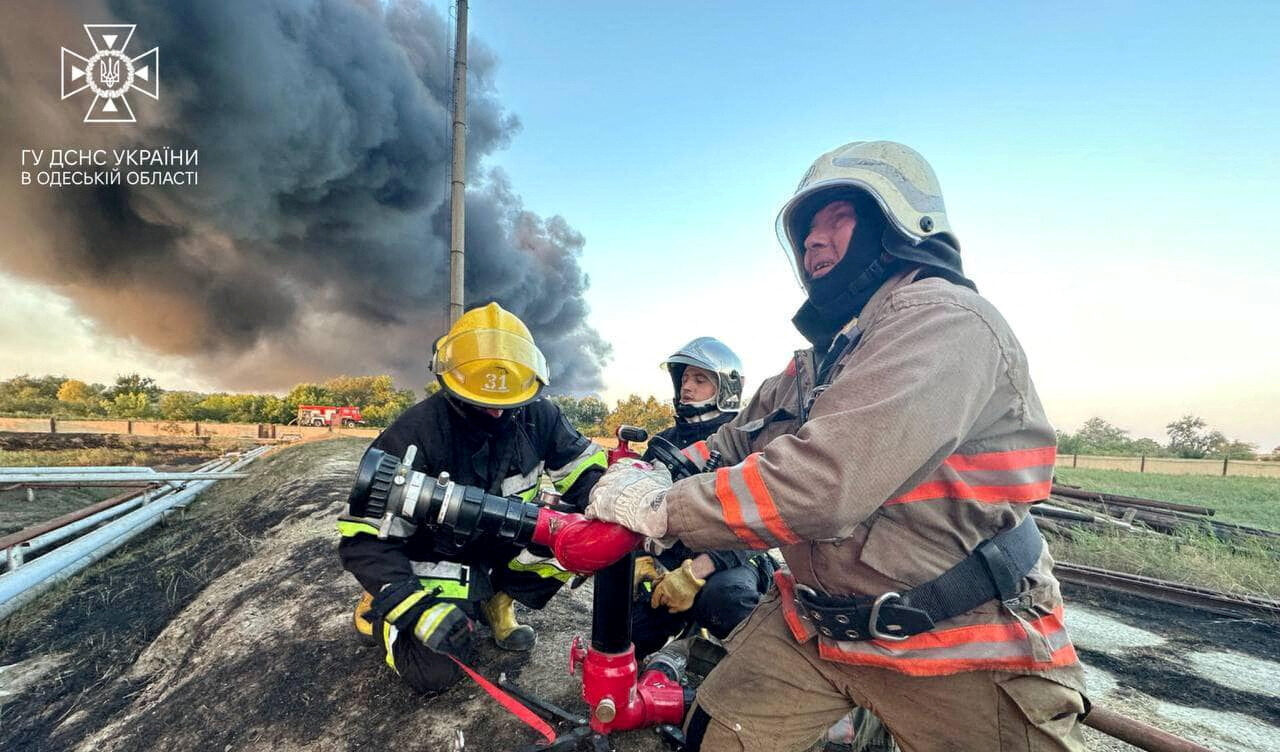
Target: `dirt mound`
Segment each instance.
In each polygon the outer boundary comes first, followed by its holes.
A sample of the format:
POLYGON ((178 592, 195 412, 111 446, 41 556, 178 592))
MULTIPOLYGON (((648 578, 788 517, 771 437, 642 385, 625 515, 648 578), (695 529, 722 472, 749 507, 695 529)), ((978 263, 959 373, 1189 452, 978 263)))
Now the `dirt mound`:
MULTIPOLYGON (((363 442, 335 439, 287 449, 256 463, 253 478, 220 484, 175 521, 79 577, 0 628, 0 664, 66 653, 60 663, 34 661, 45 676, 16 692, 1 709, 0 748, 42 750, 338 750, 367 748, 452 752, 456 731, 463 732, 469 752, 506 752, 534 740, 535 736, 468 681, 432 699, 416 695, 381 663, 377 649, 358 644, 347 621, 358 587, 339 566, 333 522, 345 498, 363 442)), ((576 682, 565 673, 568 641, 589 629, 590 584, 554 599, 547 610, 521 613, 541 634, 533 655, 516 655, 484 646, 477 665, 492 678, 504 671, 523 686, 566 708, 580 709, 576 682)), ((616 739, 618 752, 655 752, 663 748, 651 732, 635 732, 616 739)))

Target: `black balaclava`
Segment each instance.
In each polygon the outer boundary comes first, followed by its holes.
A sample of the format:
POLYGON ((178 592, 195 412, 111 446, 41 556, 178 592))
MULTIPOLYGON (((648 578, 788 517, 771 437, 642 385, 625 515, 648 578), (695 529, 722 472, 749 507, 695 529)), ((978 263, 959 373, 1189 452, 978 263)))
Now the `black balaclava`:
MULTIPOLYGON (((886 218, 874 199, 859 190, 818 193, 807 205, 796 212, 796 225, 805 230, 815 214, 833 201, 847 200, 853 203, 857 220, 849 245, 840 261, 824 276, 807 282, 808 298, 793 318, 793 325, 820 351, 825 351, 838 331, 861 312, 862 308, 884 281, 901 267, 901 261, 885 254, 886 218)), ((798 240, 802 243, 804 238, 797 233, 798 240)))
POLYGON ((503 409, 502 415, 496 418, 486 412, 484 408, 466 402, 458 398, 451 393, 446 392, 446 398, 454 409, 466 420, 467 424, 490 436, 498 435, 509 428, 517 409, 503 409))

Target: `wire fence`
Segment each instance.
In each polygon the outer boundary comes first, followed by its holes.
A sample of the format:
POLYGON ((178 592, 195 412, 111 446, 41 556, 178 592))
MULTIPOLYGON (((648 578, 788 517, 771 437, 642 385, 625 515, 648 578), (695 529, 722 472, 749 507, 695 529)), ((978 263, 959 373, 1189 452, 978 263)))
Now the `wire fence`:
POLYGON ((1247 476, 1280 478, 1280 462, 1270 461, 1227 459, 1190 459, 1140 456, 1132 457, 1069 454, 1059 454, 1056 463, 1058 467, 1089 469, 1105 469, 1164 474, 1187 475, 1247 476))

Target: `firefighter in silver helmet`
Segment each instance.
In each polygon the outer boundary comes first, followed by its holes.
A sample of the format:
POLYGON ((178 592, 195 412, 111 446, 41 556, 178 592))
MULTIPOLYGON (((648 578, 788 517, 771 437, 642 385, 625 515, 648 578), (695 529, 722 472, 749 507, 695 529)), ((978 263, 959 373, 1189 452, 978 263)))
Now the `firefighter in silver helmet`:
POLYGON ((713 337, 698 337, 678 349, 661 364, 669 373, 673 386, 673 400, 676 416, 676 425, 657 434, 683 448, 706 438, 722 425, 735 417, 741 408, 743 389, 742 364, 737 355, 721 341, 713 337))
POLYGON ((775 576, 775 586, 728 643, 728 654, 702 683, 686 725, 691 750, 805 750, 854 705, 875 710, 902 748, 911 750, 978 749, 1082 750, 1081 720, 1088 710, 1082 670, 1068 632, 1052 559, 1028 510, 1049 495, 1057 440, 1030 379, 1027 358, 1008 323, 965 275, 934 171, 920 154, 900 143, 852 142, 818 157, 778 216, 778 234, 808 298, 792 321, 813 346, 797 353, 782 372, 764 382, 738 416, 706 441, 725 462, 718 470, 672 482, 669 475, 642 463, 617 462, 593 489, 587 515, 621 523, 660 544, 676 539, 696 549, 780 547, 789 571, 775 576))
MULTIPOLYGON (((639 602, 632 610, 632 635, 637 657, 646 656, 692 625, 703 627, 722 640, 751 613, 768 587, 775 566, 767 553, 754 554, 743 550, 716 550, 696 552, 678 542, 658 556, 638 556, 635 565, 635 581, 639 602)), ((679 348, 661 364, 670 374, 677 424, 657 434, 689 452, 705 451, 705 440, 721 426, 735 418, 741 407, 743 387, 742 363, 736 354, 719 339, 701 336, 679 348)))

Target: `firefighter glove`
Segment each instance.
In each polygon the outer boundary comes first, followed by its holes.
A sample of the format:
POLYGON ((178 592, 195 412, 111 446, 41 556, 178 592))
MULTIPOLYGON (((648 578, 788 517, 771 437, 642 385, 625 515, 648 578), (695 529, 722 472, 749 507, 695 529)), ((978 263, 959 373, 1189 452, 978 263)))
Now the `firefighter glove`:
POLYGON ((691 608, 698 593, 705 584, 705 580, 697 577, 693 572, 693 559, 686 559, 679 568, 667 572, 655 583, 650 605, 655 609, 663 606, 667 607, 670 613, 680 613, 691 608))
POLYGON ((633 459, 624 459, 618 461, 607 470, 591 491, 590 503, 585 512, 587 518, 616 523, 650 538, 664 538, 668 526, 665 496, 672 483, 670 473, 664 466, 633 459))
POLYGON ((666 570, 658 560, 651 556, 639 556, 635 559, 633 582, 633 589, 638 597, 649 597, 655 583, 665 574, 666 570))

